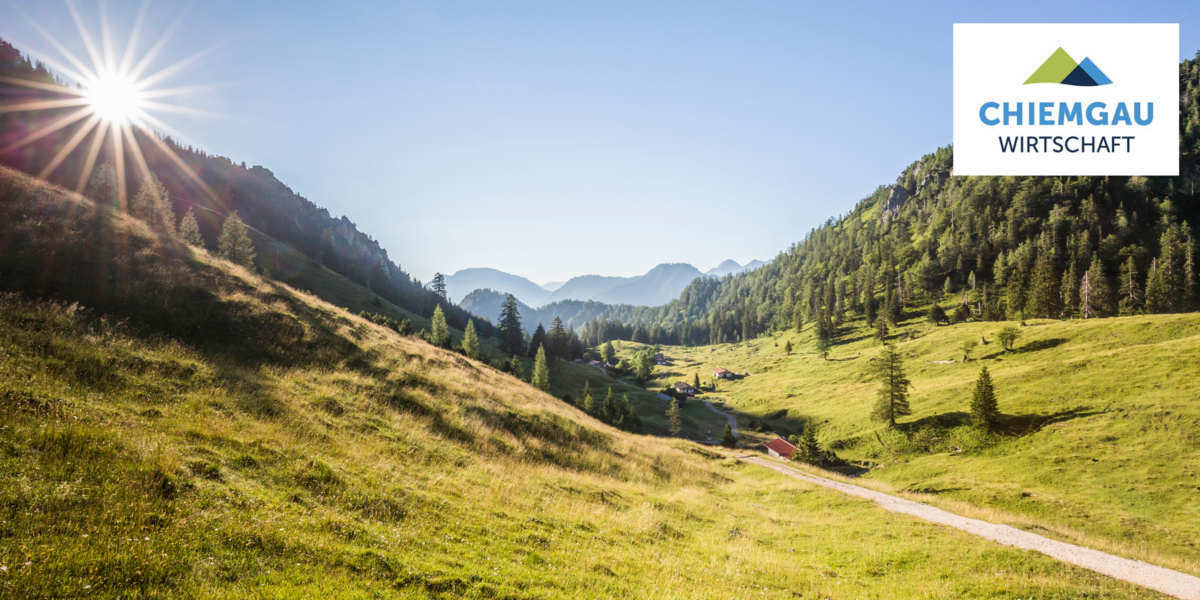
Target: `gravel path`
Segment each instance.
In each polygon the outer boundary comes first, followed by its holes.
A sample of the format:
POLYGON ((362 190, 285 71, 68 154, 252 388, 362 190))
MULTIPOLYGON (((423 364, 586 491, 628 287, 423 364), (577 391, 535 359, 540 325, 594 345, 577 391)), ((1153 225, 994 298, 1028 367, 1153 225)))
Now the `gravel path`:
POLYGON ((703 400, 706 407, 711 411, 727 418, 734 436, 738 436, 738 425, 735 417, 730 414, 715 408, 709 400, 703 400))
POLYGON ((1185 600, 1200 600, 1200 578, 1183 573, 1137 561, 1126 559, 1091 549, 1053 540, 1012 527, 959 516, 931 506, 849 484, 811 475, 777 462, 758 457, 743 455, 740 460, 765 467, 794 478, 874 501, 886 510, 912 515, 928 521, 956 528, 1007 546, 1037 551, 1062 561, 1185 600))

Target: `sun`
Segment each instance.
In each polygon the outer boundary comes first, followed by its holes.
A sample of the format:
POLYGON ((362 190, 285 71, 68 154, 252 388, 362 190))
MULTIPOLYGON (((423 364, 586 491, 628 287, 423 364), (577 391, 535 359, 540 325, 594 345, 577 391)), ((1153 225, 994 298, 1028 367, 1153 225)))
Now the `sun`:
POLYGON ((4 83, 53 92, 57 98, 0 105, 0 112, 59 111, 69 109, 67 115, 50 117, 51 122, 0 149, 0 154, 12 152, 76 123, 76 131, 38 175, 45 179, 83 144, 87 158, 79 175, 75 190, 82 193, 94 166, 99 150, 106 141, 111 144, 118 180, 118 193, 123 206, 126 199, 126 159, 130 157, 143 177, 148 178, 151 174, 140 143, 148 142, 160 150, 210 198, 216 197, 188 164, 160 139, 159 132, 183 141, 190 139, 152 114, 164 112, 212 118, 219 116, 161 100, 205 90, 211 86, 163 88, 159 85, 211 50, 214 46, 153 72, 146 73, 176 27, 169 28, 138 60, 135 56, 149 3, 144 3, 137 16, 123 54, 116 53, 104 2, 100 1, 101 42, 98 46, 72 1, 66 0, 66 5, 75 23, 91 64, 75 56, 46 30, 31 20, 31 24, 66 60, 61 62, 24 44, 27 52, 67 79, 78 83, 77 87, 53 83, 0 76, 4 83))
POLYGON ((102 74, 100 77, 86 85, 83 98, 87 101, 88 105, 103 122, 123 126, 143 120, 144 97, 131 77, 114 74, 102 74))

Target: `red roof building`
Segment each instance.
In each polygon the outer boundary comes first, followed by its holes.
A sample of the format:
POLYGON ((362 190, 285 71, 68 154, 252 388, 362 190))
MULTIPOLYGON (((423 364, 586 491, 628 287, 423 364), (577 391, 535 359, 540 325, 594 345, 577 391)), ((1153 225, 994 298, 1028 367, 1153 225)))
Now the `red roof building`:
POLYGON ((777 438, 763 445, 767 448, 769 456, 780 457, 790 460, 794 457, 795 448, 792 444, 781 438, 777 438))
POLYGON ((717 378, 731 378, 733 373, 723 368, 718 367, 718 368, 713 369, 712 374, 717 378))

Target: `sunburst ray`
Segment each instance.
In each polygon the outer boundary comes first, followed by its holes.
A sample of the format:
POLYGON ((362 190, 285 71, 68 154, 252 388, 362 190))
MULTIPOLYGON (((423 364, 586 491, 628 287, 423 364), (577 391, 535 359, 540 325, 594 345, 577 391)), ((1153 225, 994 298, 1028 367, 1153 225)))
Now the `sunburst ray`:
POLYGON ((158 130, 195 145, 193 141, 150 113, 152 111, 207 118, 223 118, 218 114, 149 99, 179 96, 212 89, 216 86, 192 86, 150 89, 175 75, 219 47, 218 43, 159 69, 148 76, 144 75, 183 22, 188 10, 184 11, 139 58, 137 51, 143 32, 150 0, 143 0, 123 48, 119 54, 105 0, 99 0, 99 40, 95 38, 73 0, 64 0, 91 64, 87 64, 31 18, 22 13, 33 26, 71 66, 64 65, 26 45, 27 52, 60 74, 78 83, 82 89, 73 89, 48 82, 0 77, 2 83, 67 95, 73 97, 24 101, 0 107, 0 113, 81 108, 53 120, 0 149, 0 153, 14 151, 67 127, 76 128, 68 141, 42 169, 40 176, 45 178, 58 168, 91 136, 76 184, 77 193, 85 191, 99 156, 108 141, 117 177, 118 200, 123 209, 128 201, 127 154, 132 158, 134 169, 128 176, 147 178, 151 175, 150 163, 138 137, 139 132, 156 147, 161 155, 210 199, 217 200, 216 195, 189 164, 153 131, 158 130))

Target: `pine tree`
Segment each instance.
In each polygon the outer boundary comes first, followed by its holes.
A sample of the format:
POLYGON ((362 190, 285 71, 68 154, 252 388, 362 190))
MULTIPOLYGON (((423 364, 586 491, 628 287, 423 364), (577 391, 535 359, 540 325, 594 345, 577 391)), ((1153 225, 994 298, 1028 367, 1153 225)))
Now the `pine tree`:
POLYGON ((1158 264, 1158 259, 1156 258, 1151 261, 1150 269, 1148 272, 1145 293, 1145 308, 1147 313, 1154 314, 1166 312, 1167 300, 1167 293, 1164 278, 1158 264))
POLYGON ((1183 311, 1193 311, 1197 309, 1197 295, 1196 266, 1194 260, 1194 242, 1189 234, 1186 240, 1184 269, 1183 280, 1183 311))
POLYGON ((971 422, 978 427, 988 430, 994 430, 999 421, 999 411, 993 383, 986 365, 982 367, 977 379, 970 405, 971 422))
POLYGON ((788 339, 785 343, 785 355, 790 355, 793 350, 792 344, 791 343, 788 339))
POLYGON ((694 378, 693 387, 697 390, 701 389, 700 388, 700 381, 698 373, 694 374, 694 378))
POLYGON ((529 342, 529 355, 532 359, 540 349, 546 344, 547 338, 546 333, 542 325, 539 323, 529 342))
POLYGON ((524 334, 521 326, 519 310, 517 301, 513 295, 508 294, 502 305, 501 313, 498 328, 498 340, 503 351, 507 353, 515 355, 524 353, 524 334))
POLYGON ((828 360, 829 354, 832 348, 832 343, 829 339, 817 337, 814 341, 814 347, 816 351, 824 360, 828 360))
POLYGON ((449 343, 450 337, 448 328, 444 313, 441 306, 436 306, 432 318, 432 331, 430 341, 433 345, 440 347, 446 347, 449 343))
POLYGON ((1119 304, 1121 315, 1131 315, 1138 314, 1141 308, 1142 300, 1141 287, 1138 281, 1138 271, 1133 256, 1129 256, 1120 269, 1120 283, 1118 289, 1120 297, 1119 304))
POLYGON ((225 219, 218 242, 218 255, 222 258, 249 269, 253 269, 256 255, 253 244, 247 232, 247 229, 235 210, 225 219))
POLYGON ((545 352, 543 347, 539 346, 536 355, 534 367, 531 380, 533 386, 543 391, 549 391, 549 371, 545 352))
POLYGON ((473 319, 468 319, 468 323, 465 330, 462 346, 464 351, 468 357, 475 359, 479 359, 479 351, 480 347, 473 319))
POLYGON ((730 448, 736 448, 739 439, 733 434, 731 425, 727 422, 722 434, 721 443, 723 447, 730 448))
POLYGON ((1109 317, 1114 311, 1112 292, 1098 255, 1093 257, 1090 267, 1085 273, 1080 289, 1081 315, 1085 318, 1109 317))
POLYGON ((669 430, 672 437, 680 437, 682 430, 682 412, 679 404, 676 400, 671 400, 667 413, 669 425, 669 430))
POLYGON ((890 427, 896 427, 896 417, 911 415, 911 410, 908 400, 908 390, 911 386, 911 381, 905 376, 902 357, 892 344, 885 344, 880 357, 875 359, 873 368, 875 377, 881 385, 872 415, 875 420, 888 423, 890 427))
POLYGON ((1081 283, 1076 265, 1076 261, 1071 261, 1069 268, 1064 273, 1062 279, 1060 295, 1063 302, 1063 311, 1065 315, 1073 315, 1079 309, 1081 301, 1080 290, 1081 283))
POLYGON ((622 411, 624 414, 625 429, 632 432, 636 433, 641 431, 643 425, 640 417, 633 407, 629 399, 628 394, 623 394, 622 405, 622 411))
POLYGON ((509 365, 511 374, 518 379, 524 381, 524 373, 522 364, 518 356, 514 354, 511 358, 509 365))
POLYGON ((198 222, 193 211, 190 207, 181 221, 179 231, 179 237, 182 242, 191 246, 200 247, 204 247, 204 241, 199 230, 198 222))
POLYGON ((817 427, 811 423, 806 425, 802 434, 796 445, 794 457, 798 461, 814 465, 818 465, 822 459, 822 454, 816 434, 817 427))
POLYGON ((436 272, 430 284, 430 289, 444 301, 448 301, 447 288, 444 275, 439 272, 436 272))
POLYGON ((607 390, 606 396, 603 403, 602 416, 602 420, 610 424, 615 424, 619 415, 613 392, 611 386, 607 390))
POLYGON ((1061 286, 1060 278, 1056 274, 1053 253, 1048 250, 1043 250, 1039 255, 1035 264, 1031 283, 1029 308, 1031 313, 1036 317, 1049 318, 1056 318, 1062 315, 1061 286))
POLYGON ((557 316, 553 319, 551 329, 548 335, 548 344, 550 351, 550 358, 557 360, 562 360, 568 358, 570 342, 570 337, 563 325, 561 317, 557 316))
POLYGON ((130 202, 129 212, 132 216, 145 222, 154 230, 168 234, 174 234, 174 214, 171 207, 168 192, 152 171, 142 182, 138 192, 130 202))
POLYGON ((885 343, 888 333, 888 328, 886 319, 878 319, 877 324, 877 328, 876 335, 878 340, 885 343))
POLYGON ((614 364, 614 360, 616 356, 616 352, 610 340, 604 344, 602 349, 602 353, 604 360, 607 364, 614 364))

